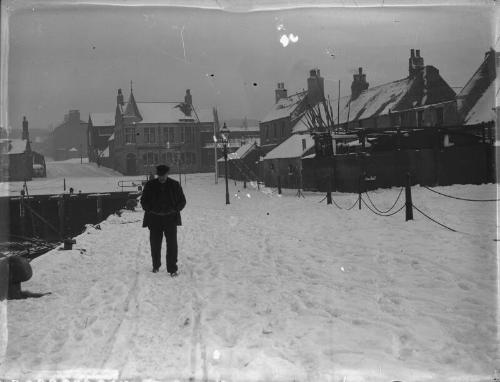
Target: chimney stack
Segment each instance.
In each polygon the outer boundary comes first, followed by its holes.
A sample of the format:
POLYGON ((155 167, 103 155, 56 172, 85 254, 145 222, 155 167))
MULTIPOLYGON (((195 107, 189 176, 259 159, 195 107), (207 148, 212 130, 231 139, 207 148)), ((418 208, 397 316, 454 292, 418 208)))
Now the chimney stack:
POLYGON ((310 76, 307 80, 308 88, 307 96, 309 105, 313 106, 314 105, 325 100, 324 93, 324 79, 320 75, 320 69, 311 69, 310 72, 310 76))
POLYGON ((277 88, 275 91, 275 102, 277 103, 280 99, 285 98, 287 98, 287 89, 285 89, 284 84, 283 82, 279 82, 278 84, 277 82, 277 88))
POLYGON ((123 106, 124 104, 124 98, 122 92, 122 90, 120 89, 118 89, 117 100, 117 105, 119 105, 123 106))
POLYGON ((184 102, 185 106, 184 107, 185 109, 183 110, 186 116, 191 116, 192 108, 192 96, 190 92, 190 89, 186 89, 186 93, 184 98, 184 102))
POLYGON ((423 57, 420 56, 420 51, 418 48, 416 51, 416 56, 415 54, 415 50, 411 49, 410 53, 409 64, 409 76, 410 78, 414 78, 416 74, 418 74, 424 67, 424 61, 423 57))
POLYGON ((24 117, 23 115, 22 128, 22 140, 29 140, 28 122, 25 115, 24 117))
POLYGON ((366 80, 366 74, 363 74, 362 69, 360 66, 358 69, 358 74, 354 74, 353 77, 353 81, 351 85, 351 99, 353 100, 357 98, 364 90, 368 89, 369 85, 366 80))

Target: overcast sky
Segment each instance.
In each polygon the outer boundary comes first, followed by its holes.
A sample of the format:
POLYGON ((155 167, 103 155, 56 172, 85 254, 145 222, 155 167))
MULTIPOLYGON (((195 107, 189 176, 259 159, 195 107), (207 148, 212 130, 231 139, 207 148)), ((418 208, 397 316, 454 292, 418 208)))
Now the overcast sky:
POLYGON ((309 70, 317 66, 325 79, 326 93, 336 99, 339 79, 343 96, 349 93, 353 74, 361 65, 371 87, 408 76, 408 59, 411 48, 420 49, 426 64, 436 66, 445 80, 453 87, 462 87, 481 62, 486 51, 495 44, 492 7, 476 6, 472 7, 450 6, 439 8, 357 8, 306 9, 244 13, 182 8, 67 6, 57 8, 16 10, 9 18, 9 31, 8 124, 13 128, 20 128, 23 114, 27 116, 31 127, 46 128, 51 124, 55 127, 70 109, 79 109, 85 122, 91 112, 115 112, 117 88, 123 88, 127 100, 131 79, 137 101, 182 101, 186 88, 191 89, 195 108, 208 108, 216 105, 222 118, 249 118, 262 119, 274 103, 274 91, 277 82, 284 82, 289 94, 305 89, 309 70), (298 40, 285 46, 280 41, 284 35, 298 40))

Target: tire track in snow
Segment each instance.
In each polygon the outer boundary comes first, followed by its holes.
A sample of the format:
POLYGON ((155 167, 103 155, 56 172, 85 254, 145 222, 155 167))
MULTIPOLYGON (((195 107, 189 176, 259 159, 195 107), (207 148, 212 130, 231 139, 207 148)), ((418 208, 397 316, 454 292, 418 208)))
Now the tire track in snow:
MULTIPOLYGON (((106 366, 114 354, 115 348, 120 348, 116 346, 119 342, 118 340, 124 337, 129 338, 133 338, 134 334, 137 329, 136 319, 139 303, 138 299, 139 289, 139 257, 145 244, 145 240, 143 238, 139 243, 136 251, 134 260, 135 266, 134 279, 125 299, 123 305, 123 312, 121 315, 120 320, 110 335, 109 339, 103 347, 102 352, 103 356, 103 360, 101 364, 101 368, 106 369, 106 366), (126 317, 131 317, 134 331, 131 334, 124 325, 126 317), (119 336, 121 330, 124 334, 123 336, 119 336)), ((123 367, 126 365, 128 357, 124 357, 119 369, 119 379, 123 371, 123 367)))

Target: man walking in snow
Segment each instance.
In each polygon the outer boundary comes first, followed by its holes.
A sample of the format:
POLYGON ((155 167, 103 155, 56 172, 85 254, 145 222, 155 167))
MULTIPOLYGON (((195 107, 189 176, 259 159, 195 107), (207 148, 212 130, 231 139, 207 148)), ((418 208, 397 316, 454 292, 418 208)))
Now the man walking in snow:
POLYGON ((151 253, 154 273, 158 272, 161 265, 161 248, 163 237, 165 234, 167 248, 166 253, 166 260, 167 270, 172 277, 177 276, 178 269, 177 264, 178 247, 177 242, 177 226, 182 225, 180 211, 186 206, 186 200, 181 185, 176 181, 168 177, 169 166, 164 165, 160 165, 156 167, 158 177, 148 181, 145 185, 140 201, 141 205, 145 212, 144 214, 143 227, 148 227, 150 232, 150 239, 151 253))

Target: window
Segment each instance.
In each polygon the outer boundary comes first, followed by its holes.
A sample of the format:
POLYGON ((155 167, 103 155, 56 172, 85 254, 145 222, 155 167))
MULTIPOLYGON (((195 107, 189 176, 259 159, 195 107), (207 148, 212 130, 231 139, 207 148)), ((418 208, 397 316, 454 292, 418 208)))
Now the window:
POLYGON ((148 152, 147 155, 147 164, 150 165, 154 164, 153 160, 154 158, 153 154, 152 152, 148 152))
POLYGON ((168 139, 170 142, 174 142, 175 140, 174 128, 170 126, 168 135, 168 139))
POLYGON ((267 141, 269 138, 269 126, 266 126, 264 127, 265 131, 265 137, 267 141))
POLYGON ((285 135, 285 123, 283 120, 281 123, 281 136, 284 137, 285 135))
POLYGON ((154 164, 158 164, 159 157, 158 153, 154 153, 154 164))
POLYGON ((396 113, 397 114, 392 113, 390 114, 390 118, 391 126, 394 127, 398 127, 401 125, 401 121, 400 114, 396 113))
POLYGON ((185 154, 183 151, 180 156, 180 162, 181 164, 185 163, 185 154))
POLYGON ((166 153, 161 153, 161 161, 162 163, 166 163, 167 159, 166 153))
POLYGON ((185 129, 184 127, 180 127, 180 142, 184 142, 185 140, 185 129))
POLYGON ((423 123, 423 110, 419 110, 421 111, 417 111, 417 127, 422 127, 423 123))
POLYGON ((276 138, 277 138, 277 127, 275 122, 273 125, 273 137, 276 138))
POLYGON ((125 128, 125 142, 126 144, 131 143, 136 143, 135 130, 135 128, 131 127, 129 128, 125 128))
POLYGON ((155 130, 157 130, 153 127, 146 127, 144 130, 144 143, 155 143, 156 139, 155 138, 155 130))
POLYGON ((190 127, 186 127, 186 142, 190 143, 193 142, 193 127, 189 126, 190 127))
POLYGON ((147 162, 147 155, 145 152, 143 155, 143 164, 145 165, 149 164, 147 162))
POLYGON ((171 152, 167 152, 167 163, 172 163, 172 154, 171 152))
POLYGON ((438 126, 442 126, 444 122, 444 113, 443 108, 437 108, 436 111, 436 125, 438 126))

